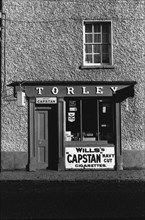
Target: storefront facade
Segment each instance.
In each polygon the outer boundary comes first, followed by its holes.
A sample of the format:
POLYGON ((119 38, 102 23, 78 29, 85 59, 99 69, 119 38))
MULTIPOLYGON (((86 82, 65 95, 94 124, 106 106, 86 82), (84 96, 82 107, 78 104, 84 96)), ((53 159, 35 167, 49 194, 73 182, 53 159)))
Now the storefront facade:
POLYGON ((139 1, 130 5, 128 1, 122 3, 122 1, 104 3, 97 0, 86 4, 82 1, 71 1, 66 4, 62 1, 21 1, 12 1, 11 6, 8 1, 3 1, 3 23, 4 27, 3 38, 3 50, 4 54, 2 62, 2 86, 3 90, 2 97, 2 125, 1 166, 2 170, 24 169, 29 171, 44 170, 79 170, 86 170, 90 171, 105 170, 141 169, 145 168, 144 153, 144 88, 143 53, 142 49, 143 41, 141 24, 143 20, 142 10, 143 2, 139 1), (134 21, 131 16, 135 15, 134 21), (22 13, 26 15, 21 17, 22 13))
MULTIPOLYGON (((22 82, 17 82, 10 85, 14 87, 15 94, 18 100, 18 95, 25 94, 28 104, 28 128, 29 149, 27 169, 33 171, 40 169, 75 170, 110 170, 123 169, 121 143, 121 111, 120 106, 122 101, 127 98, 134 96, 134 86, 137 82, 84 82, 78 81, 80 82, 24 82, 23 87, 21 86, 22 82)), ((23 106, 24 102, 19 104, 23 106)))

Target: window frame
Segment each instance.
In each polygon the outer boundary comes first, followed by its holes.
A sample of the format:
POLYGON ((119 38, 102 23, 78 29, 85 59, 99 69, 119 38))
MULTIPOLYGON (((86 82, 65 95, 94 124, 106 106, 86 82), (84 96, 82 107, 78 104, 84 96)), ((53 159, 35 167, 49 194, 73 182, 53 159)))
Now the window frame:
MULTIPOLYGON (((83 20, 83 66, 86 67, 95 67, 102 68, 106 67, 104 66, 109 67, 113 65, 113 38, 112 21, 110 20, 83 20), (109 63, 101 63, 103 62, 97 63, 87 63, 85 60, 86 53, 85 50, 85 44, 86 46, 85 37, 86 34, 85 29, 85 24, 90 24, 88 23, 92 24, 99 23, 99 24, 104 23, 109 23, 110 25, 109 36, 110 40, 109 38, 110 43, 108 44, 110 44, 109 59, 109 63)), ((100 44, 101 46, 102 40, 101 38, 101 43, 96 43, 96 45, 100 44)), ((102 60, 102 51, 101 53, 101 62, 102 60)), ((102 29, 101 31, 101 37, 102 35, 102 29)), ((92 53, 93 55, 93 50, 92 53)))

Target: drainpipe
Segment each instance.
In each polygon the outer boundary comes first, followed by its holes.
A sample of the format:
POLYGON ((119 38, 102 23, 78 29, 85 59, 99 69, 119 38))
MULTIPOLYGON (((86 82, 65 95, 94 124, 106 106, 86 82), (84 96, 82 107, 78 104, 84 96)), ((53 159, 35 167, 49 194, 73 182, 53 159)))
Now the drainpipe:
MULTIPOLYGON (((2 86, 1 80, 2 66, 2 0, 0 3, 0 85, 1 89, 2 87, 1 84, 2 86)), ((1 171, 1 140, 0 142, 0 173, 1 171)), ((2 105, 1 101, 1 97, 0 100, 0 124, 1 122, 1 103, 2 105)))

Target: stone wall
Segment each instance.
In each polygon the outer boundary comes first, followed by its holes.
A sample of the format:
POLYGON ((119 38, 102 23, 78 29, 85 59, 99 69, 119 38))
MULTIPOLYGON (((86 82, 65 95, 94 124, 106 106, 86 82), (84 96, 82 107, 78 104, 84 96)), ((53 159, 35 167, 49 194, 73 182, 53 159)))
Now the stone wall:
POLYGON ((97 81, 126 81, 133 80, 137 82, 135 89, 135 94, 134 98, 130 98, 122 103, 121 112, 122 122, 121 126, 122 130, 122 146, 123 150, 142 150, 145 145, 145 129, 144 118, 145 106, 144 102, 145 98, 144 89, 145 85, 144 62, 144 46, 145 41, 144 34, 144 0, 90 0, 30 0, 3 0, 3 11, 6 16, 6 22, 3 22, 6 36, 3 40, 5 49, 5 56, 3 56, 3 62, 2 79, 3 99, 2 122, 2 151, 27 151, 28 144, 27 142, 28 136, 27 132, 28 128, 28 121, 27 117, 28 113, 27 104, 25 108, 18 108, 15 100, 12 99, 13 91, 7 85, 14 81, 56 80, 67 81, 67 80, 78 81, 82 80, 86 81, 90 80, 97 81), (114 69, 81 69, 83 58, 83 34, 82 21, 87 20, 111 20, 113 29, 113 61, 114 69))

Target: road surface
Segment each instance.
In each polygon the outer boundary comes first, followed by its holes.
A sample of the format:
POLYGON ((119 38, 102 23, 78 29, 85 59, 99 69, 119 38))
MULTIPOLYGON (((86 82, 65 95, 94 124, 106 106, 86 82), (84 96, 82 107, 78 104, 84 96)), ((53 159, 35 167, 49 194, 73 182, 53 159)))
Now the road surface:
POLYGON ((0 181, 1 203, 1 219, 45 219, 109 219, 118 218, 143 219, 145 216, 145 181, 105 181, 36 181, 24 181, 0 181))

